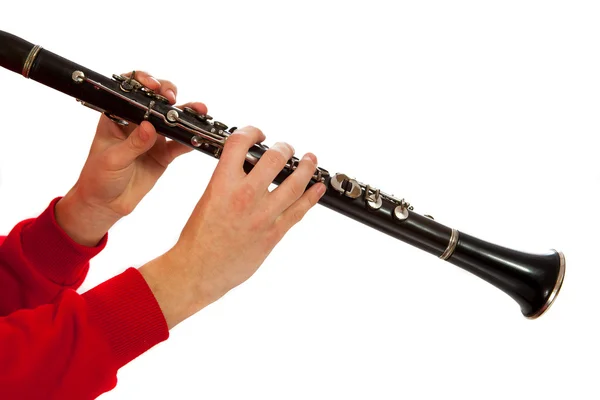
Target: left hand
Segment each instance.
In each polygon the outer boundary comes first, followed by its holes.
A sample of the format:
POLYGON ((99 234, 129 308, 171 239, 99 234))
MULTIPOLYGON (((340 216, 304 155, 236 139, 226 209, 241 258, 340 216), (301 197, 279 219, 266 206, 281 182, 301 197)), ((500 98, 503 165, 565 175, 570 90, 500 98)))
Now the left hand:
MULTIPOLYGON (((158 134, 152 124, 147 121, 142 122, 139 126, 132 124, 122 127, 103 115, 100 119, 90 152, 77 182, 71 190, 56 204, 55 213, 58 223, 72 239, 83 245, 94 246, 119 219, 131 213, 142 199, 152 188, 171 162, 180 155, 189 152, 191 148, 158 134)), ((166 80, 157 80, 147 73, 136 71, 135 79, 144 85, 169 99, 170 104, 175 104, 177 89, 174 84, 166 80)), ((202 103, 195 102, 180 107, 190 107, 202 114, 207 114, 207 107, 202 103)))

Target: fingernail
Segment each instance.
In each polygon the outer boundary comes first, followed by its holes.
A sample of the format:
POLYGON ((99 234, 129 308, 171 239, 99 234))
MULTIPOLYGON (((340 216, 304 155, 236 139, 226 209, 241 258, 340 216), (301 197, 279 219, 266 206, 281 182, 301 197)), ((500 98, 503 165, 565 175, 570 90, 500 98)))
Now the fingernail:
POLYGON ((318 195, 321 197, 325 194, 326 190, 326 186, 322 183, 319 183, 317 188, 316 190, 318 195))
POLYGON ((148 79, 152 81, 155 85, 157 87, 159 87, 161 85, 159 81, 155 78, 151 76, 149 76, 148 79))
POLYGON ((294 151, 293 147, 286 143, 280 142, 276 142, 271 148, 271 149, 275 149, 278 151, 279 151, 284 154, 287 153, 286 148, 291 149, 293 155, 294 151))
POLYGON ((171 89, 167 89, 165 93, 167 98, 173 103, 175 103, 176 99, 176 96, 173 90, 171 89))
POLYGON ((303 158, 304 159, 312 161, 315 165, 316 167, 317 163, 317 159, 316 156, 310 153, 308 153, 304 155, 303 158))
POLYGON ((283 148, 283 147, 287 147, 291 150, 292 154, 295 154, 295 150, 293 146, 288 143, 282 142, 276 143, 283 148))

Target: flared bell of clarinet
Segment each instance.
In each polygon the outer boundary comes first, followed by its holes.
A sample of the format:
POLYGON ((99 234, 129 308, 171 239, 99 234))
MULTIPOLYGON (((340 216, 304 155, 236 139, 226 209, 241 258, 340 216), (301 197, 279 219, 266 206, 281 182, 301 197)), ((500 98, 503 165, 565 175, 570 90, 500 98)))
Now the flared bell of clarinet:
POLYGON ((461 232, 458 243, 454 252, 448 261, 480 277, 506 293, 518 303, 524 316, 530 319, 534 319, 542 315, 552 304, 559 292, 564 279, 566 266, 564 254, 555 250, 542 254, 533 254, 514 250, 487 242, 461 232))

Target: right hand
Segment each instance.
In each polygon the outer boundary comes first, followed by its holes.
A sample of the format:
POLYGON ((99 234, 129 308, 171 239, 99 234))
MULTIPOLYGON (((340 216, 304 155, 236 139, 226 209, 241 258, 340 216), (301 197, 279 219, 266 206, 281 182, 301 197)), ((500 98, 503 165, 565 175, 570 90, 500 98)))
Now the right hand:
POLYGON ((289 229, 301 220, 306 213, 314 206, 325 192, 325 184, 318 183, 305 190, 317 166, 317 158, 309 152, 302 158, 298 167, 278 188, 270 192, 268 187, 294 153, 293 147, 284 143, 277 143, 264 154, 249 174, 244 173, 243 164, 249 147, 266 139, 264 134, 256 128, 248 127, 238 130, 228 138, 219 162, 208 186, 184 228, 176 245, 166 253, 139 269, 155 295, 170 328, 221 297, 231 289, 246 281, 258 268, 289 229))

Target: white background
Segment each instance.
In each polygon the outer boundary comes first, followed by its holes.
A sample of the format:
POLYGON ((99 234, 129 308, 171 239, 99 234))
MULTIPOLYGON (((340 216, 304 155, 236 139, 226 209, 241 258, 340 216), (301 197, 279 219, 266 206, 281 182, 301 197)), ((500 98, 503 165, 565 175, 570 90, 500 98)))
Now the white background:
MULTIPOLYGON (((267 134, 267 144, 288 140, 300 154, 312 150, 326 170, 345 173, 409 200, 419 213, 432 214, 438 221, 494 243, 535 253, 555 248, 566 253, 568 275, 556 304, 538 321, 525 320, 510 297, 460 269, 319 206, 287 235, 252 279, 171 331, 171 337, 119 371, 119 385, 102 399, 161 398, 186 399, 588 399, 600 397, 599 377, 598 210, 600 175, 597 154, 600 97, 599 10, 596 1, 444 1, 162 2, 158 3, 35 1, 1 4, 0 27, 105 75, 141 68, 178 83, 180 101, 204 100, 211 115, 231 126, 256 125, 267 134)), ((54 196, 63 195, 77 179, 93 136, 98 115, 63 94, 0 69, 0 231, 7 233, 16 222, 40 213, 54 196)), ((167 250, 174 243, 193 206, 202 194, 217 160, 192 152, 176 162, 133 214, 112 229, 107 248, 94 261, 82 292, 132 266, 139 266, 167 250)))

